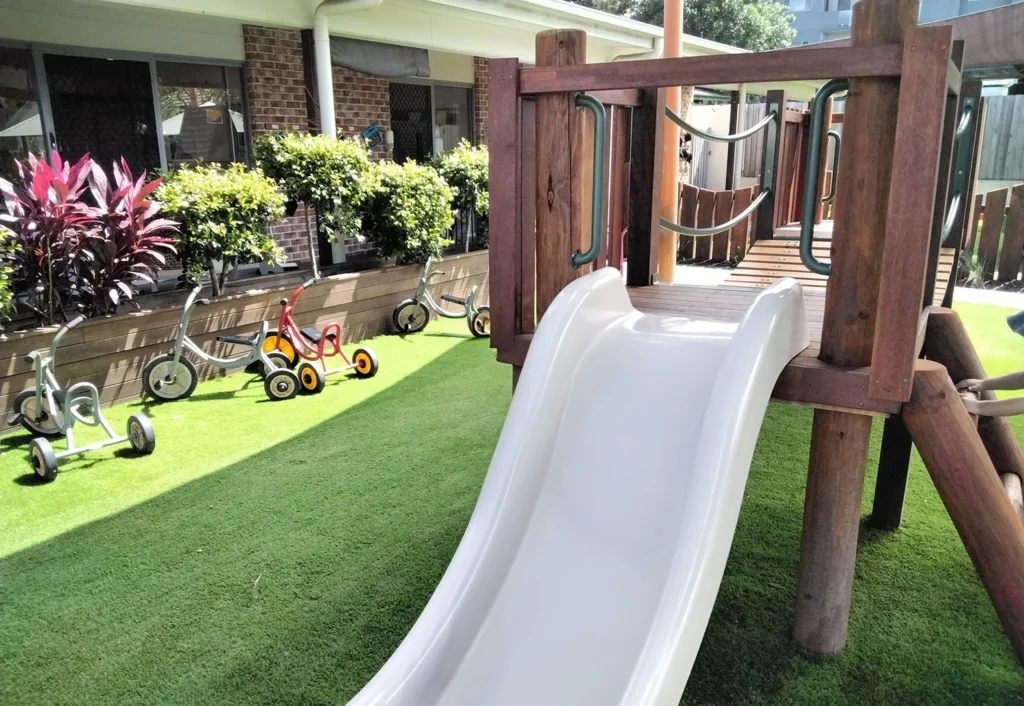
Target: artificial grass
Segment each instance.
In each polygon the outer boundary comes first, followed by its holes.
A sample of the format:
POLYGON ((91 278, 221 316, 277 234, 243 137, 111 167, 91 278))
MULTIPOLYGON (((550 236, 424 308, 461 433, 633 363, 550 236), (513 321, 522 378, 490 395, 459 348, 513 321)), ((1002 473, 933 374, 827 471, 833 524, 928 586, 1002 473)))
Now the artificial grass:
MULTIPOLYGON (((439 322, 418 336, 375 339, 382 370, 373 380, 331 379, 322 395, 283 403, 264 402, 262 386, 238 375, 202 384, 192 400, 148 408, 157 431, 157 452, 149 458, 121 457, 108 450, 65 465, 54 484, 40 485, 25 482, 24 433, 5 438, 0 470, 0 702, 6 704, 342 704, 368 680, 406 635, 447 565, 469 517, 509 402, 509 369, 497 363, 486 342, 463 338, 460 323, 439 322)), ((766 417, 725 579, 683 702, 687 704, 1006 704, 1022 702, 1021 673, 955 532, 918 458, 912 470, 904 526, 895 533, 862 532, 847 650, 833 658, 803 656, 789 638, 810 424, 807 410, 772 405, 766 417)), ((983 307, 962 312, 989 362, 996 316, 983 307)), ((118 426, 139 404, 111 409, 118 426)), ((865 515, 873 486, 874 458, 865 492, 865 515)))

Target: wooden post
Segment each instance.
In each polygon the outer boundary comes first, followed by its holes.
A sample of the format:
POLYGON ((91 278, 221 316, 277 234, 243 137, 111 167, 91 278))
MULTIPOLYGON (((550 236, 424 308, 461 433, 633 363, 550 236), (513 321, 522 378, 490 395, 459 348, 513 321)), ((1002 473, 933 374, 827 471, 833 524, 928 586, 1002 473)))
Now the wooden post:
POLYGON ((986 590, 1019 661, 1024 665, 1024 528, 1005 492, 991 460, 945 369, 934 361, 920 361, 915 375, 911 399, 903 408, 904 420, 986 590))
MULTIPOLYGON (((817 198, 815 221, 816 225, 822 223, 826 206, 821 200, 825 192, 826 185, 827 167, 830 163, 828 159, 829 146, 831 141, 827 139, 827 134, 832 126, 833 104, 833 99, 829 98, 826 105, 823 127, 822 146, 820 160, 818 186, 816 190, 817 198)), ((812 140, 812 136, 808 135, 808 138, 812 140)))
POLYGON ((949 282, 941 306, 951 308, 956 284, 960 258, 966 243, 967 234, 976 223, 975 196, 976 170, 979 164, 979 147, 983 119, 981 93, 982 85, 980 81, 962 82, 960 96, 960 106, 968 97, 974 100, 974 120, 970 131, 957 148, 969 150, 970 158, 968 163, 966 181, 967 189, 963 196, 961 209, 953 228, 956 244, 949 282))
MULTIPOLYGON (((727 160, 725 182, 725 190, 733 190, 736 188, 735 181, 735 168, 738 142, 731 142, 727 144, 727 160)), ((740 91, 730 91, 730 109, 729 134, 736 134, 739 123, 739 113, 741 109, 740 102, 740 91)))
MULTIPOLYGON (((659 195, 659 211, 661 217, 670 220, 677 218, 679 203, 679 155, 681 131, 679 126, 666 120, 663 112, 658 118, 666 121, 662 131, 661 147, 662 155, 659 195)), ((664 36, 662 57, 669 58, 682 56, 683 0, 663 0, 663 18, 664 36)), ((661 280, 669 283, 673 282, 677 259, 678 237, 676 233, 662 229, 659 224, 654 230, 658 234, 658 268, 661 280)), ((666 107, 677 114, 681 114, 681 86, 675 85, 664 89, 666 107)))
POLYGON ((912 440, 900 417, 895 414, 886 419, 884 426, 872 510, 868 520, 869 526, 884 530, 896 530, 901 524, 909 472, 909 467, 912 450, 912 440))
POLYGON ((641 94, 643 104, 633 109, 629 161, 630 165, 627 243, 627 285, 632 286, 646 286, 658 282, 658 217, 656 193, 661 164, 660 133, 664 125, 664 91, 644 90, 641 94))
MULTIPOLYGON (((929 359, 943 365, 955 384, 967 379, 981 379, 986 377, 984 369, 971 342, 967 331, 957 313, 950 309, 935 308, 931 310, 928 320, 923 354, 929 359)), ((978 432, 999 474, 1013 473, 1024 479, 1024 455, 1007 420, 999 417, 981 417, 978 421, 978 432)), ((984 391, 981 399, 992 400, 997 399, 992 391, 984 391)))
MULTIPOLYGON (((581 244, 581 238, 589 239, 589 174, 593 167, 587 160, 578 158, 581 152, 586 153, 585 144, 592 139, 592 133, 585 130, 583 111, 576 111, 571 93, 553 93, 536 96, 536 144, 542 146, 536 154, 537 286, 537 313, 540 318, 558 293, 581 273, 571 267, 571 255, 581 244)), ((536 35, 536 66, 566 66, 586 63, 586 33, 578 30, 547 30, 536 35)))
MULTIPOLYGON (((885 227, 899 96, 899 81, 894 79, 853 79, 846 105, 841 162, 845 171, 837 193, 832 256, 832 274, 827 290, 820 358, 831 365, 862 367, 870 364, 880 272, 878 264, 885 227)), ((813 423, 793 632, 796 642, 811 653, 836 653, 845 646, 864 481, 871 428, 871 417, 833 411, 815 410, 813 423)), ((862 0, 853 7, 852 38, 853 46, 870 46, 902 42, 905 33, 917 25, 918 0, 862 0)))
POLYGON ((754 241, 772 239, 775 231, 775 214, 780 182, 780 158, 785 130, 785 121, 786 99, 785 92, 780 90, 767 91, 766 102, 766 114, 774 109, 778 109, 778 120, 774 130, 774 140, 769 139, 773 133, 770 126, 767 133, 762 154, 761 184, 770 186, 771 191, 757 210, 754 231, 754 241))

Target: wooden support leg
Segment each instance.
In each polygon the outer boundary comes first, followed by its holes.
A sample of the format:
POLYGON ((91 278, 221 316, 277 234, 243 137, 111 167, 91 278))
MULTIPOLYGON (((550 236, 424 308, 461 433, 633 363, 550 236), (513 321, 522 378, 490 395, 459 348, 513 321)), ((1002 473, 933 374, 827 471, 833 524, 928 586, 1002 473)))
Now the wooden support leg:
POLYGON ((945 369, 933 361, 921 361, 915 374, 911 400, 903 408, 903 418, 1000 619, 1019 661, 1024 665, 1024 527, 1010 503, 990 458, 945 369))
POLYGON ((872 418, 867 416, 815 409, 814 415, 798 577, 798 589, 793 628, 794 638, 803 648, 816 653, 835 654, 845 645, 860 518, 860 513, 872 418))
POLYGON ((512 386, 514 392, 516 389, 522 369, 522 366, 512 365, 512 386))
MULTIPOLYGON (((925 357, 944 366, 954 383, 967 379, 980 379, 986 377, 984 369, 971 342, 966 329, 956 312, 950 309, 934 308, 929 315, 923 353, 925 357)), ((978 432, 996 468, 1002 473, 1013 473, 1024 480, 1024 455, 1010 426, 1005 418, 983 417, 978 420, 978 432)), ((982 399, 995 399, 994 393, 987 391, 982 393, 982 399)))
POLYGON ((901 525, 912 449, 912 441, 900 417, 893 415, 886 420, 884 428, 872 510, 868 523, 872 527, 885 530, 895 530, 901 525))

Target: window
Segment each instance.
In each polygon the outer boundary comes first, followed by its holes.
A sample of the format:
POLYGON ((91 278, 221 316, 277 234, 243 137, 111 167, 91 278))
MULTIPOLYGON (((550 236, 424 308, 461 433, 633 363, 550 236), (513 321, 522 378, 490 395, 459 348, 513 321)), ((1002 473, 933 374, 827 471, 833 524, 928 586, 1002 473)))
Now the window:
POLYGON ((242 96, 242 75, 241 68, 170 62, 157 62, 156 69, 163 139, 168 167, 199 162, 224 164, 234 161, 247 161, 248 157, 245 124, 245 114, 242 96))
POLYGON ((30 153, 40 154, 45 151, 45 146, 31 52, 26 49, 16 49, 0 47, 0 174, 14 175, 14 160, 24 159, 30 153))
POLYGON ((470 88, 437 85, 434 89, 434 109, 435 151, 443 151, 455 148, 463 138, 472 142, 471 126, 472 92, 470 88))
POLYGON ((789 10, 794 12, 801 11, 805 11, 811 9, 811 0, 788 0, 788 2, 783 2, 788 6, 789 10))

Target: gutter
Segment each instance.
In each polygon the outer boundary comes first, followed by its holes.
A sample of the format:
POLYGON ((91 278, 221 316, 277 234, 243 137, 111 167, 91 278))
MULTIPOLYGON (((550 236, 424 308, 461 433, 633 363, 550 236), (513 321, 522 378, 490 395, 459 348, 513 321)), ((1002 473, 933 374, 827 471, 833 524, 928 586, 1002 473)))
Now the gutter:
POLYGON ((330 44, 328 21, 330 15, 360 11, 371 10, 379 6, 383 0, 322 0, 315 9, 313 16, 313 32, 317 87, 317 94, 320 110, 321 133, 333 137, 337 136, 330 44))

